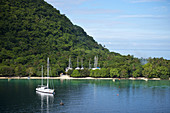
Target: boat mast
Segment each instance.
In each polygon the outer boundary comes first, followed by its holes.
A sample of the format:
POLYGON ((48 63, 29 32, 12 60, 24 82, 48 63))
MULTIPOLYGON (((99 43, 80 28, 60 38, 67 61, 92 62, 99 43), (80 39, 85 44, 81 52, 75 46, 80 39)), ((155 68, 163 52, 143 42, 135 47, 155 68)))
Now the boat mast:
POLYGON ((71 68, 71 57, 69 57, 69 66, 67 67, 71 68))
POLYGON ((97 69, 98 61, 98 55, 96 58, 96 67, 97 69))
POLYGON ((89 69, 91 69, 91 63, 90 65, 91 58, 89 61, 89 69))
POLYGON ((79 63, 78 58, 77 56, 77 69, 79 67, 79 63))
POLYGON ((83 70, 83 59, 81 59, 81 67, 83 70))
POLYGON ((43 64, 42 67, 42 79, 41 86, 43 86, 43 64))
POLYGON ((49 77, 49 56, 47 59, 47 89, 48 87, 49 82, 48 84, 49 81, 48 79, 49 77))
POLYGON ((94 68, 97 68, 96 63, 96 61, 97 59, 95 55, 94 60, 94 68))

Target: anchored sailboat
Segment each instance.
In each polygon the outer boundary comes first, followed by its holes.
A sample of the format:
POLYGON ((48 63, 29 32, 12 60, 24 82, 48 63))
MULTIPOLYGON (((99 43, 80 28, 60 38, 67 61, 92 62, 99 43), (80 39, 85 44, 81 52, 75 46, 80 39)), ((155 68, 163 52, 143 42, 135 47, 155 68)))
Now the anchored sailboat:
POLYGON ((83 64, 83 59, 81 59, 81 70, 83 70, 84 69, 83 64))
POLYGON ((38 85, 38 88, 37 86, 36 91, 43 92, 43 93, 47 93, 54 94, 54 89, 50 89, 49 86, 49 57, 47 60, 47 85, 45 85, 47 86, 43 85, 43 65, 42 68, 42 80, 41 85, 38 85))
POLYGON ((76 66, 75 70, 79 70, 80 69, 79 66, 78 56, 77 59, 77 68, 76 66))
POLYGON ((91 69, 91 62, 90 64, 91 59, 90 57, 89 64, 89 69, 91 69))
POLYGON ((66 72, 68 72, 68 70, 72 70, 71 63, 71 57, 69 57, 69 64, 67 68, 66 67, 66 72))
POLYGON ((96 57, 95 55, 94 60, 94 68, 91 69, 94 70, 98 69, 101 70, 99 69, 101 68, 97 67, 98 63, 98 56, 96 57))

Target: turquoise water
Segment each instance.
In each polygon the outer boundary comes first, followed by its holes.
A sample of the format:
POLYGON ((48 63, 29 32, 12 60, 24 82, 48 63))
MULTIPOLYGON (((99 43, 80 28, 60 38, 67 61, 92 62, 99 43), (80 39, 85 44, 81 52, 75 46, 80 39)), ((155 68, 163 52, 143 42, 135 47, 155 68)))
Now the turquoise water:
POLYGON ((118 80, 114 82, 111 80, 53 80, 55 90, 56 94, 54 95, 46 95, 36 92, 35 89, 37 85, 41 84, 41 80, 0 80, 0 113, 7 112, 26 112, 49 113, 53 112, 62 113, 170 113, 170 81, 166 80, 157 81, 129 80, 118 80), (60 105, 61 99, 64 104, 63 106, 60 105))

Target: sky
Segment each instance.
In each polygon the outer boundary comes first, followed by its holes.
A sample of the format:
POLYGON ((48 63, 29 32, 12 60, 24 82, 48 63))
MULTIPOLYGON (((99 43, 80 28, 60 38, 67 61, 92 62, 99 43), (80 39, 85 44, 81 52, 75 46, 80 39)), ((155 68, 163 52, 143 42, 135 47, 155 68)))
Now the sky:
POLYGON ((170 60, 170 0, 44 0, 58 10, 60 10, 61 14, 65 14, 71 21, 75 25, 81 26, 85 31, 89 35, 93 37, 99 44, 101 44, 110 50, 110 51, 119 53, 123 55, 127 55, 129 54, 139 58, 143 57, 144 58, 154 57, 158 58, 162 57, 166 59, 170 60))

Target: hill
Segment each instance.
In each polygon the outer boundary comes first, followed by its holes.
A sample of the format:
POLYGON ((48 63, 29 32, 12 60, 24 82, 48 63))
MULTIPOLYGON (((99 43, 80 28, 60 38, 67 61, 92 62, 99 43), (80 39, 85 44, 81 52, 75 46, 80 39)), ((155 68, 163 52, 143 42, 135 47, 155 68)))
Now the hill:
POLYGON ((65 67, 68 61, 68 57, 72 55, 72 58, 79 56, 83 58, 87 54, 93 52, 91 55, 92 56, 96 54, 101 50, 103 52, 110 52, 104 48, 95 41, 92 37, 87 35, 85 31, 81 27, 72 24, 70 20, 64 15, 60 14, 60 12, 42 0, 18 0, 14 1, 8 0, 1 0, 0 5, 0 11, 1 9, 0 18, 0 34, 1 40, 0 44, 1 48, 0 61, 1 64, 11 66, 12 63, 15 67, 19 65, 23 65, 27 67, 36 67, 41 64, 45 64, 45 58, 50 57, 52 64, 60 64, 57 66, 62 72, 65 67))
MULTIPOLYGON (((89 59, 91 59, 91 64, 94 62, 93 59, 96 54, 99 58, 99 65, 105 69, 110 72, 111 68, 120 68, 116 71, 120 72, 112 76, 118 76, 119 73, 122 77, 127 77, 132 76, 133 72, 139 68, 138 72, 136 72, 138 76, 142 76, 142 71, 143 69, 139 59, 133 57, 129 55, 127 56, 123 56, 117 53, 111 52, 100 44, 99 44, 80 27, 74 24, 64 15, 59 13, 61 12, 43 0, 1 0, 0 3, 0 49, 1 47, 0 56, 0 72, 1 76, 40 76, 40 71, 41 65, 46 66, 46 61, 47 57, 50 57, 51 70, 53 76, 56 76, 65 71, 65 69, 67 66, 69 57, 71 57, 73 67, 77 66, 76 62, 78 57, 84 61, 84 67, 88 67, 89 63, 89 59)), ((169 62, 163 59, 162 61, 166 68, 169 66, 169 62)))

